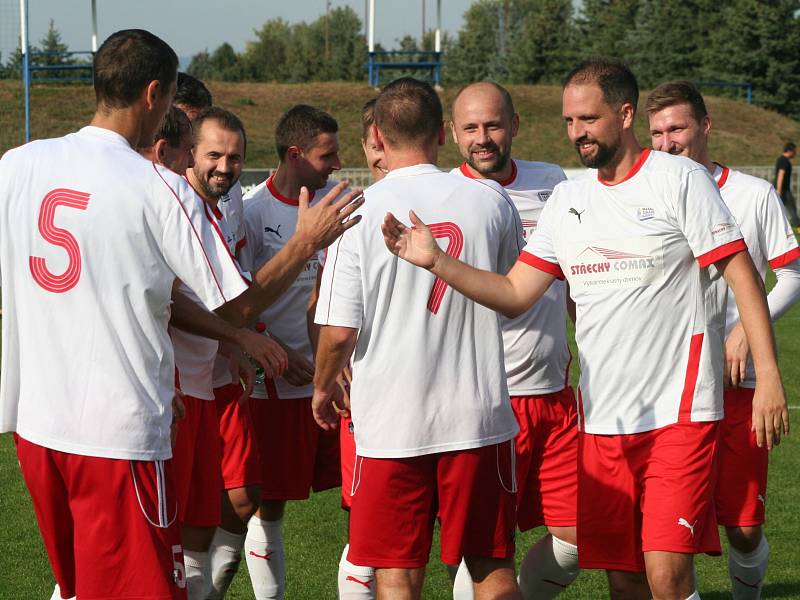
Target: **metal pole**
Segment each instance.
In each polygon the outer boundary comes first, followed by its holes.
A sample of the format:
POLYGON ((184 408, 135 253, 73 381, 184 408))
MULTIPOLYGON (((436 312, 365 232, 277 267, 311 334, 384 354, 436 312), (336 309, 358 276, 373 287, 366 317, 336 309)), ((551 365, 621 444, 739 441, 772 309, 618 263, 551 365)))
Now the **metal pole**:
POLYGON ((29 142, 31 137, 30 118, 30 69, 29 58, 28 35, 28 0, 20 0, 20 47, 22 55, 22 73, 24 92, 25 132, 25 143, 29 142))
POLYGON ((97 19, 96 0, 91 0, 92 27, 91 46, 92 53, 96 53, 98 48, 97 39, 97 19))
POLYGON ((375 24, 375 0, 369 0, 368 30, 368 51, 373 54, 374 50, 374 42, 375 34, 374 36, 375 24))
POLYGON ((426 4, 425 0, 422 0, 421 5, 422 3, 422 23, 421 27, 422 33, 420 40, 420 46, 422 47, 424 44, 424 40, 426 29, 426 4))
POLYGON ((435 34, 435 52, 440 53, 441 51, 441 0, 437 0, 437 22, 435 34))

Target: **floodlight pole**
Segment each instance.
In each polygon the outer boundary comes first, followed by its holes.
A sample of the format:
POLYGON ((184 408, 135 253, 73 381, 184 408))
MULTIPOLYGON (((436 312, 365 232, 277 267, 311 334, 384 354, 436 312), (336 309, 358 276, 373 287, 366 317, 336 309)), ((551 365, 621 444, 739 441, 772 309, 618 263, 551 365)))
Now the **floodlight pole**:
POLYGON ((435 33, 435 52, 440 53, 441 51, 441 0, 437 0, 437 9, 436 7, 437 15, 437 21, 435 33))
POLYGON ((374 50, 375 44, 374 40, 375 36, 375 0, 368 0, 368 13, 366 17, 367 27, 368 59, 368 77, 369 85, 374 87, 377 85, 374 61, 374 50))
POLYGON ((96 53, 98 48, 97 39, 97 19, 96 0, 91 0, 92 27, 91 46, 92 53, 96 53))
POLYGON ((20 0, 20 48, 22 56, 22 73, 24 92, 25 134, 25 142, 30 142, 30 68, 29 57, 28 34, 28 0, 20 0))

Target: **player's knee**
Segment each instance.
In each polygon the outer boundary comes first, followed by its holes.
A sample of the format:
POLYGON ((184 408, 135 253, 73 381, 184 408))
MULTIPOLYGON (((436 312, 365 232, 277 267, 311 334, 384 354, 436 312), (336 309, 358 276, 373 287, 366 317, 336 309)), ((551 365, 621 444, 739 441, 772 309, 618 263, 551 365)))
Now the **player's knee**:
POLYGON ((515 581, 513 558, 502 559, 485 557, 471 556, 465 556, 464 559, 473 581, 479 584, 489 576, 510 578, 515 581))
POLYGON ((607 571, 610 596, 612 600, 643 600, 650 597, 649 590, 645 573, 639 572, 607 571))
POLYGON ((751 526, 747 527, 726 527, 726 532, 729 544, 741 553, 748 554, 756 550, 762 538, 762 530, 760 526, 751 526))
POLYGON ((259 507, 260 501, 260 488, 257 486, 250 486, 250 487, 228 490, 228 495, 233 509, 236 514, 242 521, 246 523, 259 507))
POLYGON ((652 568, 648 567, 647 578, 652 596, 654 599, 684 599, 689 597, 693 593, 694 589, 693 573, 691 569, 687 570, 665 565, 652 568))
POLYGON ((286 502, 281 500, 265 500, 261 502, 256 514, 261 519, 267 521, 280 521, 283 517, 286 502))
POLYGON ((379 594, 380 596, 394 597, 395 593, 399 597, 420 598, 424 576, 424 569, 410 568, 412 569, 400 568, 378 568, 375 570, 379 594))

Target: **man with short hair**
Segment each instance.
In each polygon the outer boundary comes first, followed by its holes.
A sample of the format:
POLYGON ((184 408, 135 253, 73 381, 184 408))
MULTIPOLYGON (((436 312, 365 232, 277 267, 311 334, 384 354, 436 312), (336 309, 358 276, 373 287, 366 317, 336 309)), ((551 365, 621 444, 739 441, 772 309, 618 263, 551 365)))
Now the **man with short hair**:
POLYGON ((448 289, 444 283, 386 253, 377 228, 388 208, 413 209, 433 221, 436 235, 447 240, 448 252, 492 270, 506 271, 516 259, 522 245, 520 219, 505 191, 495 183, 469 180, 439 171, 435 164, 444 136, 441 102, 430 84, 403 77, 386 86, 376 100, 374 134, 389 175, 368 189, 361 228, 329 248, 315 320, 321 328, 317 357, 313 406, 316 420, 325 430, 338 426, 341 393, 337 378, 353 355, 351 399, 357 454, 350 521, 350 563, 375 566, 378 597, 420 598, 436 515, 440 516, 442 560, 456 564, 464 556, 474 580, 477 598, 519 598, 513 567, 515 517, 514 438, 518 430, 509 402, 503 369, 501 328, 497 316, 448 289))
POLYGON ((712 502, 718 422, 722 417, 722 379, 725 288, 716 272, 720 272, 735 294, 758 376, 753 405, 753 423, 758 444, 772 447, 788 429, 788 417, 765 296, 738 228, 707 171, 692 160, 640 148, 632 130, 639 93, 635 77, 621 61, 595 58, 576 67, 564 81, 562 108, 568 134, 588 172, 585 176, 558 184, 542 212, 536 230, 516 265, 505 275, 478 270, 456 260, 438 247, 429 228, 412 212, 412 230, 388 213, 382 227, 387 247, 473 299, 510 317, 519 316, 541 297, 556 278, 567 278, 576 308, 576 337, 582 366, 579 399, 578 541, 580 567, 607 569, 612 598, 698 599, 693 573, 693 554, 721 552, 712 502))
POLYGON ((185 579, 169 459, 174 383, 173 355, 167 331, 173 282, 179 276, 207 306, 238 325, 270 303, 310 255, 352 225, 343 223, 359 204, 348 195, 335 203, 331 197, 309 210, 304 199, 295 243, 246 287, 226 248, 206 219, 202 203, 182 178, 144 159, 133 150, 151 141, 170 105, 175 87, 177 56, 165 42, 145 30, 126 30, 113 33, 95 54, 93 64, 97 109, 90 126, 62 138, 39 141, 8 151, 0 161, 1 240, 0 265, 4 309, 0 431, 15 431, 18 457, 61 597, 104 598, 156 597, 185 598, 185 579), (40 377, 41 365, 46 363, 52 378, 40 377), (60 382, 56 394, 50 382, 60 382))
POLYGON ((138 149, 141 155, 153 162, 161 165, 180 175, 184 175, 187 169, 193 167, 193 161, 191 152, 193 140, 191 123, 185 113, 173 104, 168 111, 152 143, 138 149))
MULTIPOLYGON (((569 368, 571 357, 566 338, 566 303, 564 282, 556 281, 531 309, 516 319, 502 319, 506 375, 512 404, 521 432, 516 438, 517 522, 521 532, 546 524, 549 532, 527 552, 520 566, 519 581, 523 598, 550 599, 562 592, 579 574, 575 526, 576 520, 578 421, 574 392, 569 385, 569 368)), ((520 214, 526 239, 533 234, 542 211, 555 186, 566 178, 562 169, 556 164, 512 159, 512 141, 519 129, 519 118, 508 90, 493 82, 479 82, 462 87, 453 101, 451 132, 465 162, 451 172, 468 178, 491 179, 503 186, 520 214)), ((454 597, 471 598, 471 586, 462 566, 455 580, 454 597)))
MULTIPOLYGON (((672 81, 659 85, 649 96, 646 104, 649 120, 652 144, 655 149, 690 158, 704 166, 717 182, 722 197, 741 229, 751 257, 763 282, 768 267, 773 269, 778 281, 767 297, 771 320, 776 321, 800 298, 800 250, 775 189, 766 181, 712 162, 708 148, 712 122, 701 94, 694 84, 688 81, 672 81)), ((729 298, 726 319, 726 363, 725 378, 729 385, 724 392, 725 416, 721 423, 719 454, 719 475, 716 491, 716 514, 718 523, 725 527, 730 546, 728 565, 734 600, 756 600, 760 597, 769 556, 769 546, 762 531, 767 493, 768 452, 766 448, 757 446, 752 427, 755 374, 735 302, 729 298)))
POLYGON ((792 164, 791 160, 796 156, 796 145, 792 142, 787 142, 784 146, 783 153, 776 159, 775 174, 775 187, 781 198, 788 214, 792 226, 796 227, 800 226, 800 219, 798 216, 796 202, 792 190, 792 164))
POLYGON ((183 111, 192 122, 200 111, 213 105, 212 95, 204 83, 195 77, 184 72, 178 72, 176 93, 172 103, 183 111))
MULTIPOLYGON (((315 286, 319 264, 318 257, 312 257, 286 293, 260 316, 270 334, 284 346, 289 358, 289 365, 283 377, 267 380, 255 387, 249 403, 262 463, 260 506, 248 523, 245 549, 250 577, 257 600, 283 597, 285 570, 282 524, 286 501, 307 499, 311 490, 320 491, 341 485, 338 436, 335 432, 323 432, 315 424, 311 410, 313 356, 306 315, 311 294, 315 286)), ((279 164, 275 172, 264 182, 246 195, 244 216, 246 239, 238 254, 243 269, 255 271, 279 252, 296 226, 298 199, 302 189, 307 189, 312 204, 332 187, 329 176, 340 168, 338 134, 338 123, 325 112, 307 105, 297 105, 287 111, 278 121, 275 134, 279 164)))

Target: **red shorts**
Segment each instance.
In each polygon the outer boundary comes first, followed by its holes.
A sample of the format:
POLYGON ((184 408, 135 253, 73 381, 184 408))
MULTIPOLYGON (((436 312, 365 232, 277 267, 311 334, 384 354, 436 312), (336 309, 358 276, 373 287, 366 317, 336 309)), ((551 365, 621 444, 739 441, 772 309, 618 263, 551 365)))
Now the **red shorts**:
POLYGON ((571 387, 547 395, 511 397, 511 404, 521 429, 516 440, 516 470, 518 487, 517 504, 517 517, 519 530, 524 531, 542 525, 562 527, 575 526, 577 509, 577 466, 578 444, 577 409, 574 393, 571 387))
POLYGON ((218 421, 215 402, 184 396, 186 415, 178 424, 178 432, 173 452, 172 467, 175 478, 179 510, 179 520, 181 524, 199 527, 213 527, 220 524, 222 479, 220 471, 221 453, 221 446, 218 421))
POLYGON ((348 560, 355 564, 386 568, 422 568, 428 563, 435 519, 438 513, 441 526, 441 559, 447 564, 458 564, 463 556, 506 558, 514 556, 515 514, 514 440, 474 449, 396 459, 386 459, 357 457, 353 485, 348 560))
POLYGON ((352 495, 353 473, 356 460, 356 451, 352 419, 348 418, 342 418, 340 422, 341 475, 342 482, 341 493, 342 498, 341 503, 342 509, 349 510, 352 504, 352 495))
POLYGON ((720 554, 720 545, 713 499, 716 480, 716 452, 719 428, 718 422, 675 424, 643 433, 623 435, 607 435, 579 434, 578 530, 579 567, 641 572, 645 570, 643 551, 720 554))
POLYGON ((768 451, 766 447, 760 448, 756 445, 755 433, 751 431, 752 421, 752 403, 754 390, 746 388, 725 389, 724 398, 725 415, 720 427, 719 464, 719 472, 716 493, 716 510, 718 524, 726 526, 751 526, 762 525, 765 521, 765 504, 767 485, 768 461, 768 451))
POLYGON ((177 521, 177 508, 169 463, 164 461, 135 461, 92 457, 65 453, 42 447, 15 436, 18 457, 23 477, 30 492, 43 540, 55 577, 64 597, 78 596, 83 599, 137 598, 186 599, 183 553, 177 521))
POLYGON ((258 454, 258 449, 248 403, 239 401, 243 390, 239 384, 229 384, 214 389, 214 393, 221 440, 221 469, 223 486, 226 490, 258 485, 261 483, 261 467, 258 454))
POLYGON ((249 404, 258 444, 262 471, 262 499, 267 500, 296 500, 308 498, 311 489, 317 492, 341 485, 339 450, 339 432, 322 430, 313 419, 310 398, 274 400, 251 398, 249 404))

